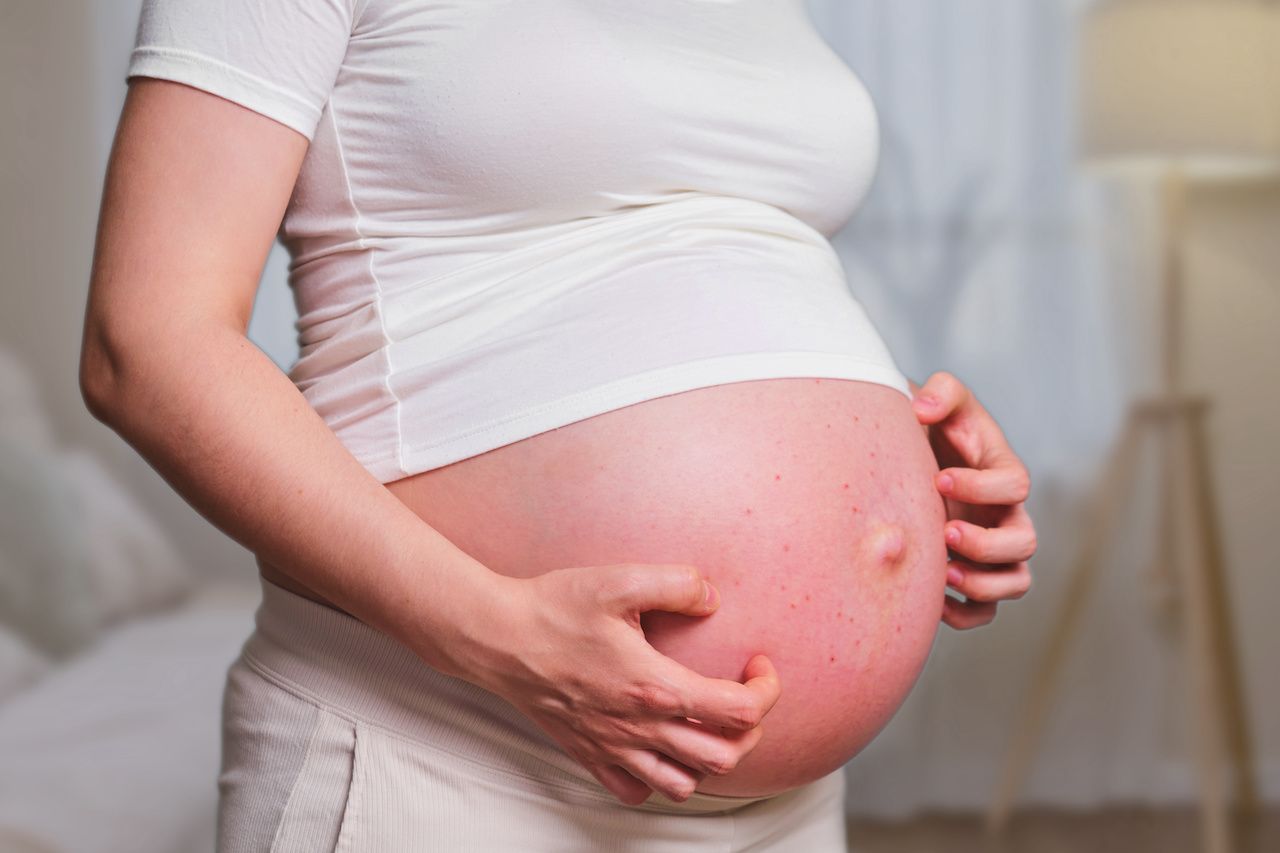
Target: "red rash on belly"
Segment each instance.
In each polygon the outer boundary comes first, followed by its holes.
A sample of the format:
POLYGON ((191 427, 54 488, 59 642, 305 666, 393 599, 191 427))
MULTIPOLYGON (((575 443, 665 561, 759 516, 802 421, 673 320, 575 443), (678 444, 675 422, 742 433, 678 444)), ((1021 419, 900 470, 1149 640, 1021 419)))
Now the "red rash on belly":
POLYGON ((495 571, 524 577, 567 566, 676 562, 697 564, 721 592, 722 606, 708 618, 649 611, 641 620, 647 637, 657 649, 703 674, 740 680, 745 662, 758 651, 769 655, 781 674, 782 696, 764 722, 765 736, 733 773, 706 779, 698 790, 727 795, 774 793, 814 780, 846 763, 876 735, 900 705, 922 669, 939 625, 945 585, 944 503, 932 483, 938 466, 905 396, 887 386, 850 380, 775 379, 732 383, 662 397, 589 418, 387 486, 448 539, 495 571))

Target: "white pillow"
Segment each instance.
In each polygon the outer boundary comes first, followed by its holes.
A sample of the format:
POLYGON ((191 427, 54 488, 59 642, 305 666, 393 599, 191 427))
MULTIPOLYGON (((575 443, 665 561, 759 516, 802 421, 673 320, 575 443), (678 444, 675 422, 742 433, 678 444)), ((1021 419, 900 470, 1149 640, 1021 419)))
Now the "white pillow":
POLYGON ((4 511, 0 513, 0 623, 6 624, 43 652, 58 658, 69 655, 92 640, 102 625, 90 580, 91 550, 76 509, 78 503, 73 485, 67 482, 55 457, 0 432, 0 493, 6 497, 4 511))
POLYGON ((0 477, 0 623, 7 624, 35 648, 55 658, 67 657, 89 643, 106 627, 178 603, 193 590, 194 577, 158 524, 88 451, 63 450, 58 447, 33 374, 15 353, 0 346, 0 477))
POLYGON ((0 408, 0 432, 41 451, 47 451, 53 448, 53 430, 41 401, 34 375, 13 351, 0 346, 0 399, 5 403, 0 408))
POLYGON ((52 659, 34 649, 21 636, 0 624, 0 703, 41 679, 49 670, 53 663, 52 659))
POLYGON ((74 504, 73 508, 91 553, 88 563, 88 583, 100 624, 104 627, 168 608, 187 598, 194 589, 194 574, 159 524, 108 471, 91 452, 72 448, 57 455, 74 504))

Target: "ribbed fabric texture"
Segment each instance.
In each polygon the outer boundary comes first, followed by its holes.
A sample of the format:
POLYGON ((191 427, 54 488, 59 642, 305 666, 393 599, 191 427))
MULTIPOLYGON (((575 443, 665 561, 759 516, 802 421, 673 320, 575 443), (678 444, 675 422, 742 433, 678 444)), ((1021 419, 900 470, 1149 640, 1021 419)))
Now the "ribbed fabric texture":
POLYGON ((229 671, 223 709, 223 762, 219 780, 218 853, 329 851, 369 853, 428 850, 625 851, 844 851, 843 772, 775 797, 741 798, 697 794, 680 804, 657 794, 637 808, 622 804, 516 709, 493 694, 433 670, 397 641, 349 616, 262 580, 263 600, 256 614, 256 628, 229 671))

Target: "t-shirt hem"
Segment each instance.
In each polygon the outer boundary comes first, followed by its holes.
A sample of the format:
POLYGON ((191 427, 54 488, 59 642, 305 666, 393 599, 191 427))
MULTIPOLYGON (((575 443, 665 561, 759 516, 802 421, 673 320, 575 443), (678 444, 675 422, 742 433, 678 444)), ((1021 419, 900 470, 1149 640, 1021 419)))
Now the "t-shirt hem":
POLYGON ((203 54, 183 49, 145 45, 132 49, 125 80, 135 76, 153 77, 186 84, 234 102, 285 125, 312 140, 319 122, 321 111, 295 93, 262 78, 203 54))
POLYGON ((809 352, 781 352, 724 356, 653 370, 591 388, 523 410, 435 442, 402 445, 399 450, 360 459, 368 471, 384 483, 460 461, 540 433, 633 404, 694 389, 740 381, 776 378, 825 378, 858 380, 889 386, 912 399, 907 377, 892 364, 844 355, 809 352))

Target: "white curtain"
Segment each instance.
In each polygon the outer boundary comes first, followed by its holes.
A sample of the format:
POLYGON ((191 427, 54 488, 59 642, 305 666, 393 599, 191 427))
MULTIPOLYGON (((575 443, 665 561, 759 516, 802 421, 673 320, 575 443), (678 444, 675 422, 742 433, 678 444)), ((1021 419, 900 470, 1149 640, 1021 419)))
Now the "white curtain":
MULTIPOLYGON (((1081 514, 1118 431, 1129 396, 1148 387, 1154 345, 1147 323, 1156 277, 1147 260, 1158 243, 1152 193, 1142 185, 1116 186, 1085 178, 1073 164, 1072 53, 1079 1, 1053 0, 809 0, 810 11, 822 34, 864 81, 878 106, 882 127, 882 161, 869 199, 835 241, 848 269, 850 286, 882 331, 903 371, 921 384, 934 370, 949 370, 966 382, 997 420, 1032 473, 1033 493, 1028 505, 1039 535, 1033 594, 1003 606, 993 626, 963 633, 943 628, 928 667, 905 706, 875 742, 848 766, 850 814, 899 816, 921 809, 979 809, 992 794, 1022 692, 1039 660, 1081 532, 1081 514)), ((1104 572, 1075 639, 1051 719, 1020 801, 1082 806, 1117 799, 1157 800, 1189 797, 1194 792, 1183 735, 1183 707, 1169 636, 1140 571, 1104 572)), ((1133 517, 1105 558, 1117 567, 1142 565, 1151 528, 1133 517)))

